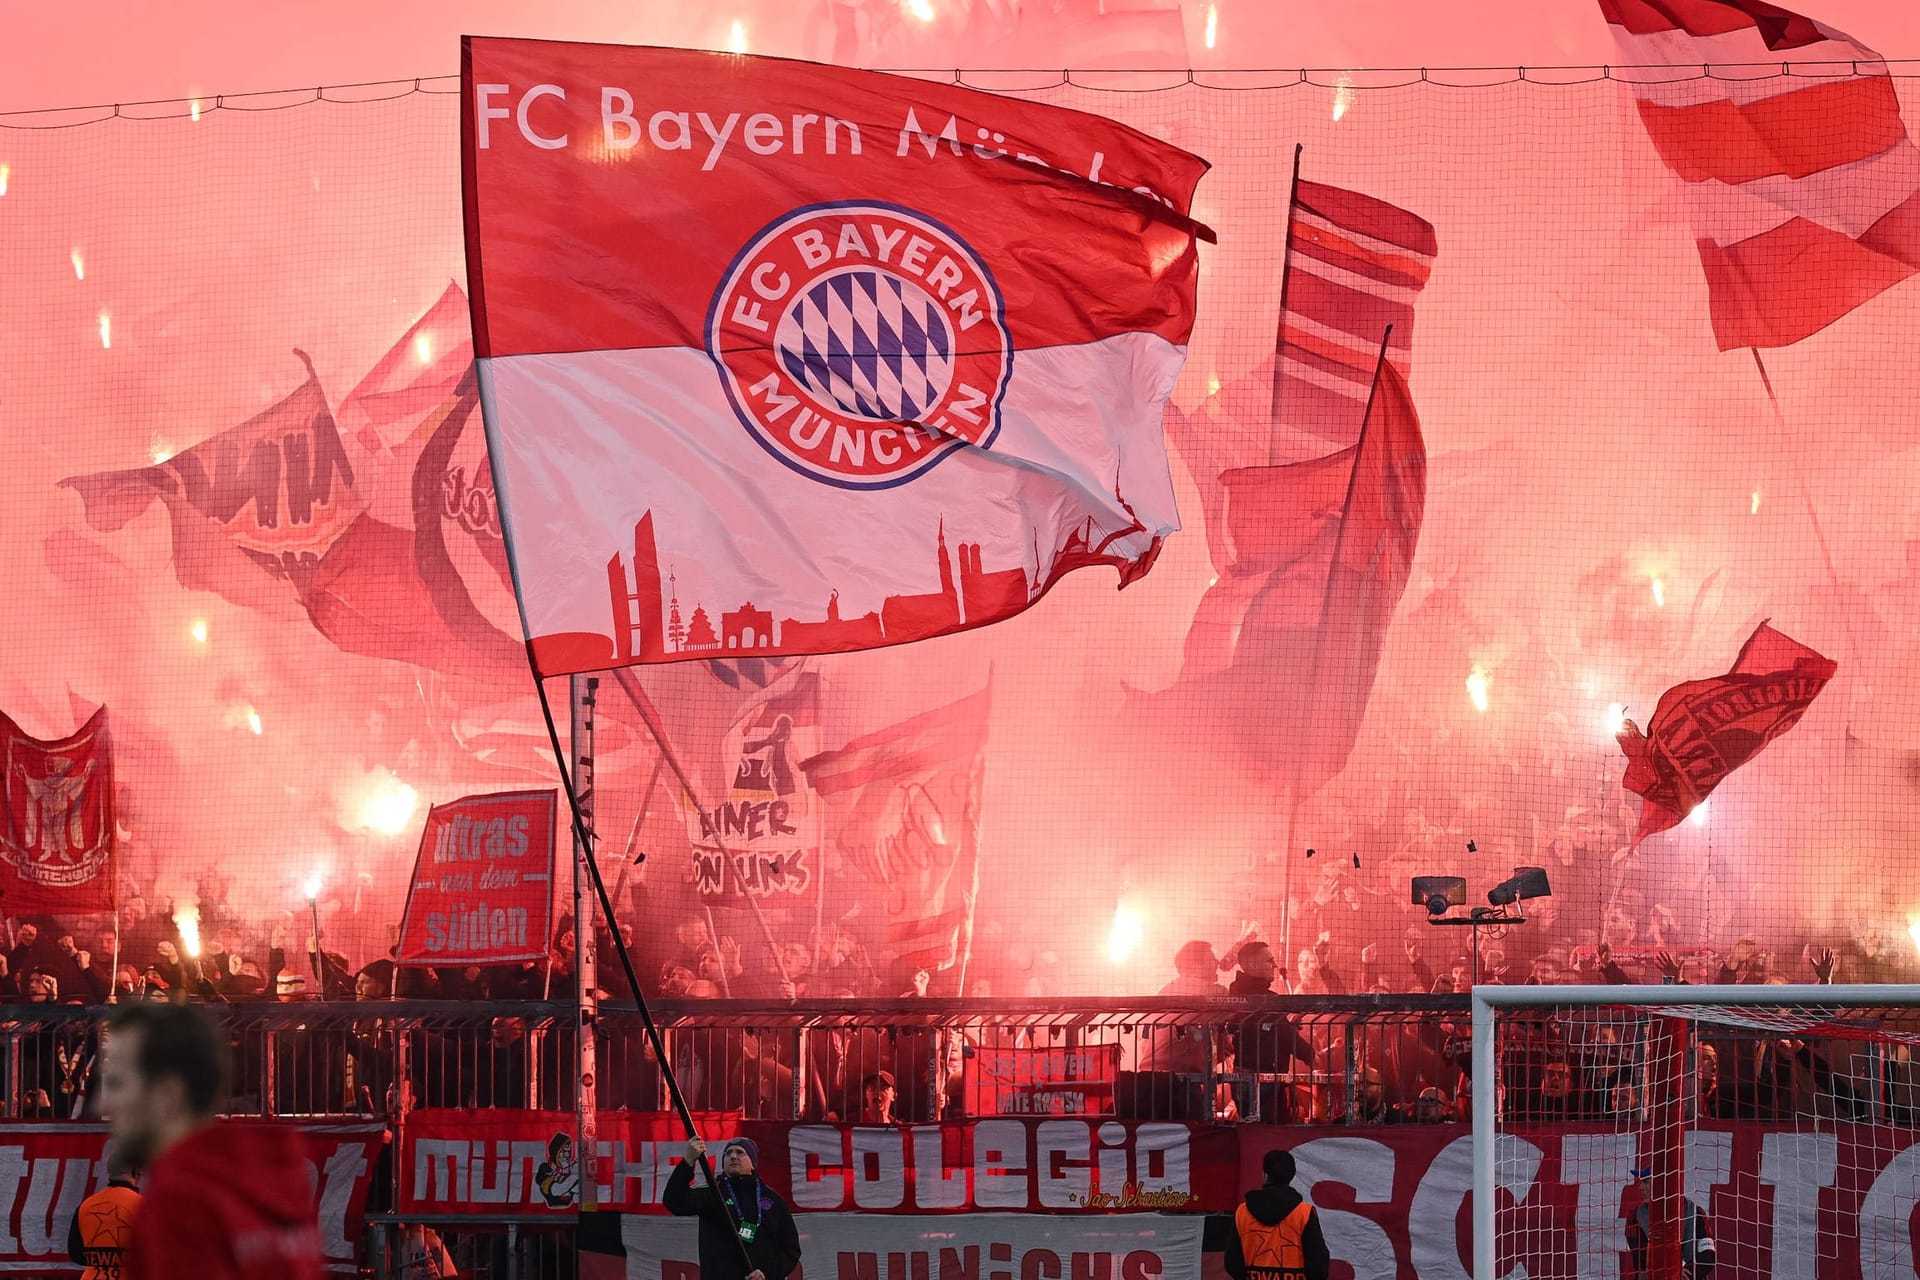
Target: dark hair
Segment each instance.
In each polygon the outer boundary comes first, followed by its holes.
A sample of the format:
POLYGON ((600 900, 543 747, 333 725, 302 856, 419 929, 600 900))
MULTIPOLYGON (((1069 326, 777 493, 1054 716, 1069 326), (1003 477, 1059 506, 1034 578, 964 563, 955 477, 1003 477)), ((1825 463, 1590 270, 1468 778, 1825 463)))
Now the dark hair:
POLYGON ((1247 965, 1251 958, 1263 950, 1272 951, 1270 945, 1263 941, 1254 940, 1244 943, 1238 950, 1236 954, 1236 964, 1243 968, 1247 965))
POLYGON ((1296 1172, 1296 1161, 1289 1151, 1276 1149, 1268 1152, 1263 1158, 1262 1165, 1263 1173, 1267 1182, 1272 1185, 1291 1185, 1296 1172))
POLYGON ((209 1018, 191 1006, 155 1003, 122 1004, 107 1023, 111 1034, 139 1033, 140 1039, 135 1067, 149 1085, 171 1076, 180 1080, 184 1086, 188 1104, 195 1117, 211 1117, 227 1083, 228 1057, 225 1039, 209 1018))

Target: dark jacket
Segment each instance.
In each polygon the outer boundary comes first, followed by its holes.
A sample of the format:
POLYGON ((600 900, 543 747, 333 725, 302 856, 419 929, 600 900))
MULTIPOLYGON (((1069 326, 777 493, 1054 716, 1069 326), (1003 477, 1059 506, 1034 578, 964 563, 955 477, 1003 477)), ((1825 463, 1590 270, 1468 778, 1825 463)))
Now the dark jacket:
MULTIPOLYGON (((1286 1015, 1268 1012, 1248 1019, 1241 1025, 1237 1049, 1237 1069, 1242 1071, 1275 1072, 1287 1070, 1292 1059, 1311 1066, 1314 1055, 1313 1046, 1286 1015)), ((1242 972, 1228 988, 1228 996, 1280 999, 1268 985, 1242 972)))
MULTIPOLYGON (((1304 1201, 1302 1195, 1290 1186, 1267 1186, 1246 1193, 1245 1204, 1257 1221, 1267 1226, 1277 1226, 1304 1201)), ((1322 1231, 1317 1211, 1310 1211, 1301 1240, 1307 1280, 1329 1280, 1330 1256, 1322 1231)), ((1237 1230, 1229 1233, 1223 1261, 1231 1280, 1247 1280, 1248 1271, 1237 1230)))
POLYGON ((742 1219, 758 1228, 746 1251, 753 1267, 747 1267, 727 1202, 712 1187, 693 1188, 694 1164, 683 1161, 676 1166, 663 1193, 663 1206, 674 1215, 699 1217, 699 1256, 702 1280, 744 1280, 750 1269, 761 1271, 768 1280, 785 1280, 799 1265, 801 1253, 796 1226, 789 1210, 780 1197, 756 1178, 722 1178, 731 1192, 731 1204, 737 1205, 742 1219))

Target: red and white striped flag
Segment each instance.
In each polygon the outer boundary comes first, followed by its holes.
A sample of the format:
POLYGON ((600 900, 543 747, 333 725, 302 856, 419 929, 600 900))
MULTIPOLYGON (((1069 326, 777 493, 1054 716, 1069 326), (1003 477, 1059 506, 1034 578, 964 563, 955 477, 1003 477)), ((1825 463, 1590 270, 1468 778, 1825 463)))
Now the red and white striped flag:
POLYGON ((1289 220, 1285 294, 1278 338, 1274 409, 1277 420, 1345 446, 1358 439, 1384 332, 1393 325, 1387 358, 1404 378, 1409 372, 1415 301, 1430 274, 1438 246, 1432 226, 1418 216, 1374 197, 1317 182, 1296 182, 1289 220))
POLYGON ((538 670, 549 675, 632 663, 834 652, 897 644, 992 623, 1024 610, 1072 568, 1111 564, 1126 582, 1145 572, 1177 521, 1160 420, 1193 326, 1199 228, 1186 214, 1205 162, 1138 132, 1092 116, 953 86, 813 64, 676 50, 469 39, 463 80, 466 235, 483 406, 521 610, 538 670))
POLYGON ((1902 121, 1895 91, 1881 56, 1831 27, 1759 0, 1599 0, 1626 63, 1723 67, 1712 76, 1653 71, 1623 73, 1649 137, 1665 163, 1686 184, 1687 206, 1708 284, 1713 331, 1720 348, 1787 346, 1817 332, 1920 268, 1920 157, 1902 121), (1767 72, 1753 64, 1790 62, 1791 74, 1767 72))

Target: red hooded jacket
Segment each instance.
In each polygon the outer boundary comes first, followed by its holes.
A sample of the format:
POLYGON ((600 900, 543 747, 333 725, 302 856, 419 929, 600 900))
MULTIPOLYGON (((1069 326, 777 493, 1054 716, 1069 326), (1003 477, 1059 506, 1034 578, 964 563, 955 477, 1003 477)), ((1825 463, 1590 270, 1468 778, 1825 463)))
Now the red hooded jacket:
POLYGON ((323 1264, 308 1162, 299 1135, 286 1129, 222 1122, 202 1128, 163 1153, 145 1173, 141 1214, 136 1219, 125 1262, 124 1280, 321 1280, 323 1264))

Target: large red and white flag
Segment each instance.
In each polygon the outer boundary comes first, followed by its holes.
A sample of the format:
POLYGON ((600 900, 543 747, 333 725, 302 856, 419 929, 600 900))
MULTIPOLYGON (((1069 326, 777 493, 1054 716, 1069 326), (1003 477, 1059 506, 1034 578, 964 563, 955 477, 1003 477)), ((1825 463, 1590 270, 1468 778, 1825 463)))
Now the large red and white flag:
POLYGON ((82 912, 114 909, 115 796, 112 752, 106 709, 100 708, 74 734, 53 741, 30 738, 6 714, 0 714, 0 862, 0 911, 12 917, 34 911, 82 912))
POLYGON ((1877 53, 1834 28, 1760 0, 1599 0, 1626 64, 1739 67, 1709 75, 1629 70, 1623 73, 1649 137, 1664 161, 1682 182, 1708 286, 1714 335, 1721 349, 1786 346, 1807 337, 1920 269, 1920 153, 1909 138, 1886 65, 1877 53), (1793 63, 1792 74, 1762 72, 1757 64, 1793 63))
POLYGON ((481 391, 524 625, 542 674, 682 659, 829 652, 893 645, 990 623, 1022 611, 1074 567, 1107 563, 1127 582, 1145 572, 1177 521, 1160 422, 1193 325, 1199 227, 1186 216, 1204 161, 1106 119, 952 86, 827 66, 676 50, 469 39, 463 75, 466 225, 481 391))
POLYGON ((1280 317, 1274 384, 1273 416, 1287 425, 1344 445, 1358 439, 1383 335, 1392 326, 1387 358, 1403 379, 1409 375, 1415 300, 1430 276, 1438 245, 1430 223, 1408 211, 1360 192, 1303 180, 1295 184, 1289 219, 1284 306, 1280 317))
POLYGON ((800 767, 827 808, 829 844, 843 866, 857 873, 883 900, 888 948, 899 962, 936 971, 954 968, 969 952, 978 879, 980 797, 991 695, 984 691, 853 740, 839 748, 803 761, 800 767))

